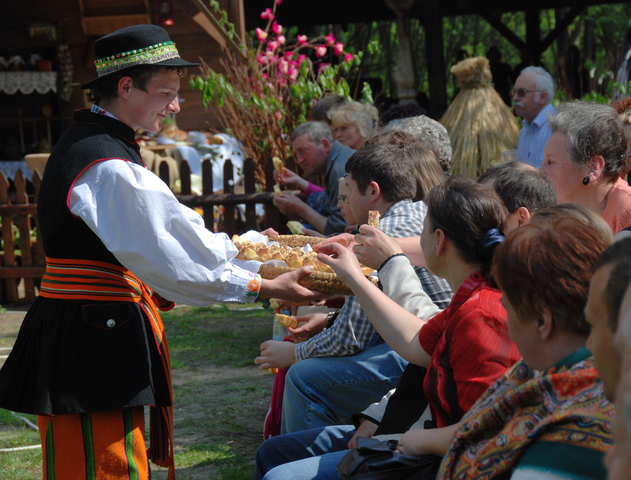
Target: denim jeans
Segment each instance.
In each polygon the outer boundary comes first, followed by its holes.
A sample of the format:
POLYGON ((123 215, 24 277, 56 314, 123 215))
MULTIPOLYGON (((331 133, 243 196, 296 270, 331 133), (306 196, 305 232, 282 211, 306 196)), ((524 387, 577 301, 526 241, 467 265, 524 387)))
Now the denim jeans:
POLYGON ((282 412, 281 433, 291 433, 314 428, 352 423, 351 416, 362 411, 371 404, 379 401, 390 389, 395 388, 407 362, 392 350, 383 340, 378 344, 351 356, 316 358, 305 359, 291 366, 286 377, 282 412))
POLYGON ((324 480, 332 479, 339 480, 336 468, 342 458, 347 452, 347 445, 356 430, 352 425, 343 425, 323 428, 318 428, 270 438, 263 443, 257 452, 256 463, 255 480, 309 480, 313 479, 324 480))

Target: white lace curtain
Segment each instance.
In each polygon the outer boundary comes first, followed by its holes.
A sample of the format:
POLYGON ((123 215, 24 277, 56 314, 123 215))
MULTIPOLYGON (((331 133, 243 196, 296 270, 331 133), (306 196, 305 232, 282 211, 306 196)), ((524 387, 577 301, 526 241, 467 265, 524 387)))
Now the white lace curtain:
POLYGON ((23 94, 31 94, 35 92, 40 94, 44 94, 51 91, 57 93, 57 72, 16 71, 12 72, 0 72, 0 91, 11 95, 19 92, 23 94))

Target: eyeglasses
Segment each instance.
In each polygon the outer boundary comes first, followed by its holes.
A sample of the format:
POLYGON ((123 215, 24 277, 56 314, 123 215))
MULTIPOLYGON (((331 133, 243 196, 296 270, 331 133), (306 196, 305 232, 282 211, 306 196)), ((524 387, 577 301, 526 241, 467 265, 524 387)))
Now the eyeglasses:
POLYGON ((535 92, 541 92, 543 91, 535 90, 527 90, 523 88, 522 88, 515 90, 511 90, 510 93, 511 97, 515 96, 516 93, 517 97, 522 97, 524 96, 528 93, 535 92))

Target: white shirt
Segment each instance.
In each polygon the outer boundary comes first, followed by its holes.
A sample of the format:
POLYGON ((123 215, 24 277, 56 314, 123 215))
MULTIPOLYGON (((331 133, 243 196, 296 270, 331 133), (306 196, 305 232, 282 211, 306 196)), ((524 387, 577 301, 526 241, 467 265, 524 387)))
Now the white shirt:
POLYGON ((219 302, 252 302, 259 293, 255 283, 260 283, 260 276, 231 264, 238 251, 225 233, 214 234, 205 228, 202 217, 193 210, 181 204, 162 180, 144 167, 127 161, 114 159, 93 164, 80 175, 70 191, 68 204, 71 212, 82 219, 113 254, 121 264, 163 297, 174 302, 198 306, 219 302))

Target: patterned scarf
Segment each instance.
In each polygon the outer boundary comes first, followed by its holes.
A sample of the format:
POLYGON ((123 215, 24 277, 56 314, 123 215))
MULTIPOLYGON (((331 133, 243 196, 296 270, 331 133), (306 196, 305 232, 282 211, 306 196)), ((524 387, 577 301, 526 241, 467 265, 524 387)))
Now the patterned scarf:
POLYGON ((603 453, 613 444, 609 425, 614 413, 614 406, 605 399, 593 360, 587 348, 581 348, 542 374, 528 367, 523 360, 517 363, 493 384, 463 418, 463 424, 456 433, 439 472, 438 479, 484 479, 501 478, 511 472, 516 467, 523 452, 535 441, 545 441, 579 446, 603 453))

